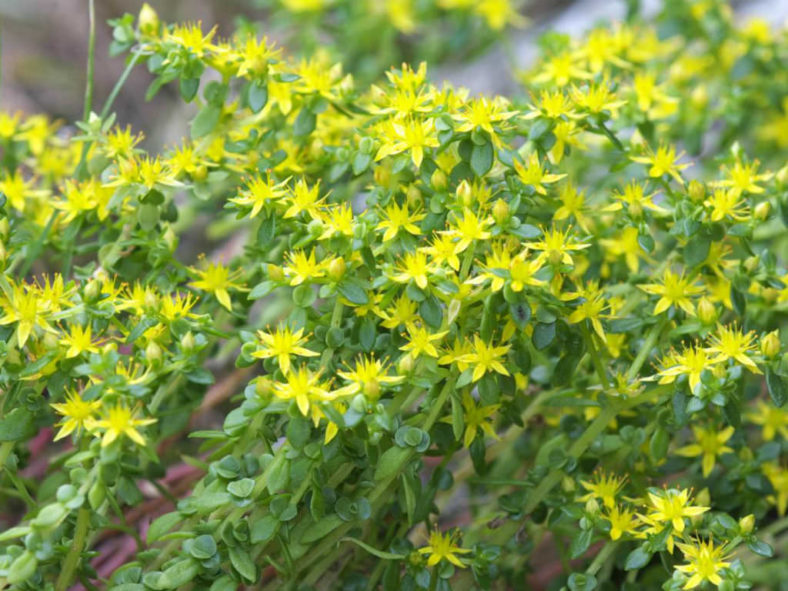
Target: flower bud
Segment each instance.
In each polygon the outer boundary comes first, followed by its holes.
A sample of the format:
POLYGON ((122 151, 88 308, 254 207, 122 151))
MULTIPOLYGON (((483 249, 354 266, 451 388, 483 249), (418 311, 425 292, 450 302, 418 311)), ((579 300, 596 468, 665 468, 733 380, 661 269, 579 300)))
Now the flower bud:
POLYGON ((769 201, 765 201, 760 203, 755 207, 754 212, 754 217, 759 220, 763 221, 767 219, 771 211, 771 205, 769 201))
POLYGON ((693 202, 699 203, 705 198, 706 192, 705 186, 700 182, 694 179, 689 183, 688 192, 689 196, 693 202))
POLYGON ((314 219, 308 224, 307 229, 309 233, 313 238, 317 238, 323 233, 324 229, 322 221, 317 219, 314 219))
POLYGON ((695 504, 704 507, 710 507, 710 494, 708 488, 705 488, 698 492, 698 493, 695 497, 695 504))
POLYGON ((7 217, 3 217, 0 221, 0 238, 4 239, 8 237, 10 229, 10 225, 7 217))
POLYGON ((255 391, 258 396, 265 399, 269 397, 272 391, 272 384, 270 378, 263 376, 260 377, 255 380, 255 391))
POLYGON ((766 335, 761 339, 760 346, 761 352, 766 358, 771 359, 775 357, 780 353, 781 345, 779 334, 779 330, 774 330, 766 335))
POLYGON ((698 317, 704 325, 712 325, 717 319, 717 310, 713 303, 706 297, 702 297, 698 304, 697 308, 698 312, 698 317))
POLYGON ((595 498, 589 498, 585 505, 585 512, 590 515, 595 515, 599 513, 600 509, 599 504, 595 498))
POLYGON ((509 207, 507 202, 499 198, 495 203, 493 207, 492 213, 494 218, 498 224, 502 224, 509 216, 509 207))
POLYGON ((101 290, 101 286, 99 281, 95 279, 91 279, 85 287, 84 292, 84 296, 86 300, 90 301, 94 301, 99 297, 101 290))
POLYGON ((456 195, 458 202, 462 204, 463 206, 468 207, 473 204, 473 192, 471 187, 467 180, 463 180, 458 186, 456 190, 456 195))
POLYGON ((779 183, 783 184, 788 182, 788 164, 780 169, 777 173, 775 178, 779 183))
POLYGON ((154 341, 150 341, 147 346, 145 350, 145 355, 147 360, 148 360, 153 364, 157 364, 161 362, 162 358, 162 350, 160 346, 154 341))
POLYGON ((576 488, 575 480, 568 476, 564 476, 562 480, 561 487, 564 492, 573 492, 576 488))
POLYGON ((377 379, 372 379, 364 382, 363 390, 363 394, 369 399, 373 401, 377 400, 379 398, 381 389, 379 383, 377 379))
POLYGON ((190 331, 185 334, 181 340, 181 345, 182 349, 186 352, 191 351, 196 346, 196 342, 194 336, 191 331, 190 331))
POLYGON ((202 164, 198 164, 194 169, 191 174, 192 179, 196 181, 203 181, 207 176, 208 170, 206 165, 202 164))
POLYGON ((268 277, 273 281, 283 281, 285 278, 283 269, 279 266, 274 264, 268 264, 267 269, 268 277))
POLYGON ((739 520, 739 527, 742 534, 748 534, 752 532, 754 528, 755 519, 753 514, 749 514, 739 520))
POLYGON ((411 184, 408 188, 406 194, 407 204, 410 209, 415 209, 422 204, 422 196, 421 192, 415 184, 411 184))
POLYGON ((158 15, 154 9, 147 3, 144 3, 140 11, 138 20, 139 26, 139 30, 143 33, 149 35, 153 35, 157 33, 160 23, 158 15))
POLYGON ((337 281, 342 278, 346 271, 347 266, 343 258, 341 256, 336 258, 332 259, 328 266, 328 272, 329 276, 332 280, 337 281))
POLYGON ((756 255, 754 255, 747 258, 744 262, 744 266, 747 271, 751 273, 757 269, 760 262, 760 258, 756 255))
POLYGON ((446 189, 448 182, 446 174, 440 169, 436 169, 433 173, 430 180, 432 188, 438 191, 442 191, 446 189))
POLYGON ((156 294, 150 291, 147 291, 144 296, 144 303, 145 307, 154 309, 158 307, 158 300, 156 294))
POLYGON ((164 240, 171 253, 174 253, 177 248, 178 244, 178 240, 177 236, 170 225, 168 223, 166 229, 163 235, 164 240))
POLYGON ((376 184, 383 187, 388 187, 391 179, 391 172, 389 168, 383 165, 375 167, 374 174, 374 179, 376 184))
POLYGON ((397 365, 397 370, 400 375, 408 374, 413 370, 414 360, 409 354, 405 354, 398 360, 397 365))
POLYGON ((367 403, 364 395, 358 394, 351 400, 350 404, 350 408, 359 413, 365 413, 367 409, 367 403))

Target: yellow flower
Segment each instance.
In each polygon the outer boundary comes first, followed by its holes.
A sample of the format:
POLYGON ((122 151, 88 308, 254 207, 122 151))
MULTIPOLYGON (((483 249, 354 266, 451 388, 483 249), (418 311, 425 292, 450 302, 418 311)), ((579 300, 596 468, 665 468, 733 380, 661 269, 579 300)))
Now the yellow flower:
POLYGON ((744 192, 756 194, 764 193, 765 189, 756 183, 772 179, 773 173, 756 174, 760 163, 757 160, 750 163, 743 163, 738 160, 730 167, 723 167, 723 171, 728 177, 713 184, 717 186, 724 187, 730 187, 737 196, 744 192))
MULTIPOLYGON (((606 336, 600 319, 610 316, 602 313, 608 306, 607 301, 595 282, 589 282, 588 286, 574 294, 569 294, 575 297, 581 297, 583 300, 570 315, 568 319, 569 323, 574 324, 581 322, 586 319, 590 321, 595 331, 603 341, 606 341, 606 336)), ((568 296, 562 296, 563 299, 568 296)))
POLYGON ((527 252, 523 252, 512 259, 512 264, 509 270, 511 279, 511 289, 516 292, 522 291, 526 285, 535 286, 544 285, 544 281, 533 277, 541 268, 542 264, 540 259, 530 260, 526 260, 527 252))
POLYGON ((683 349, 681 353, 674 351, 669 352, 662 360, 661 364, 663 368, 659 372, 660 377, 659 384, 666 384, 673 383, 678 376, 683 375, 687 375, 691 392, 694 392, 701 380, 701 374, 705 369, 709 369, 714 361, 707 355, 707 351, 696 344, 683 349))
POLYGON ((749 214, 749 209, 741 198, 741 194, 734 189, 716 189, 709 198, 704 203, 705 206, 711 209, 711 221, 720 221, 727 217, 737 221, 741 221, 746 220, 749 214))
POLYGON ((723 362, 732 359, 746 367, 752 372, 758 374, 762 373, 749 355, 756 352, 756 335, 752 330, 745 334, 738 326, 726 326, 719 324, 716 333, 710 337, 711 346, 707 348, 707 352, 716 355, 713 359, 713 363, 723 362))
POLYGON ((672 525, 674 531, 680 534, 685 530, 685 518, 696 516, 708 511, 710 507, 696 506, 690 505, 689 490, 666 489, 657 493, 648 492, 648 500, 650 504, 648 518, 659 523, 672 525))
POLYGON ((778 432, 783 439, 788 440, 788 409, 783 409, 771 404, 758 400, 756 404, 757 406, 757 412, 748 413, 747 418, 753 423, 762 426, 762 436, 765 441, 772 441, 778 432))
POLYGON ((763 473, 770 481, 774 489, 774 495, 771 495, 766 499, 775 504, 778 513, 781 517, 785 515, 788 508, 788 469, 771 463, 763 465, 763 473))
MULTIPOLYGON (((463 395, 462 401, 463 413, 465 428, 463 442, 464 447, 469 448, 477 436, 486 434, 494 439, 499 439, 495 431, 490 420, 495 414, 500 405, 496 404, 484 406, 477 405, 470 393, 466 391, 463 395)), ((452 417, 449 416, 442 419, 442 422, 452 424, 452 417)))
POLYGON ((602 499, 605 506, 611 509, 615 507, 616 502, 616 498, 623 486, 626 478, 613 475, 608 475, 600 471, 595 473, 595 480, 590 482, 581 480, 580 483, 589 493, 579 498, 580 501, 588 501, 589 499, 596 498, 602 499))
POLYGON ((341 395, 352 395, 360 392, 372 400, 377 400, 380 395, 381 385, 395 385, 400 383, 406 378, 402 376, 387 375, 389 365, 372 357, 360 357, 356 362, 353 371, 336 371, 339 376, 352 383, 340 390, 341 395))
POLYGON ((38 327, 49 332, 54 332, 47 319, 50 308, 37 288, 33 285, 20 284, 12 286, 12 297, 10 301, 1 303, 6 314, 0 318, 0 325, 17 323, 16 333, 18 345, 23 348, 34 329, 38 327))
POLYGON ((423 159, 425 148, 438 147, 439 145, 433 119, 421 120, 410 119, 402 123, 388 122, 383 128, 382 144, 375 157, 376 162, 390 155, 398 154, 410 149, 412 162, 416 167, 420 167, 423 159))
POLYGON ((91 401, 84 401, 79 393, 75 392, 68 392, 64 403, 53 403, 49 405, 64 418, 56 425, 61 428, 54 438, 55 442, 67 436, 73 432, 79 433, 84 428, 89 429, 93 418, 95 414, 101 407, 101 400, 91 401))
POLYGON ((547 195, 544 185, 554 183, 567 175, 563 174, 552 174, 548 173, 542 168, 538 154, 533 152, 529 155, 525 165, 518 160, 514 160, 514 167, 517 174, 522 183, 532 186, 536 192, 542 195, 547 195))
POLYGON ((461 124, 456 128, 456 132, 470 132, 478 128, 487 132, 496 147, 500 147, 502 143, 494 126, 496 124, 501 125, 516 114, 516 111, 507 111, 503 110, 509 105, 502 99, 490 100, 485 97, 480 97, 466 103, 462 111, 453 117, 461 124))
POLYGON ((205 269, 191 269, 199 278, 193 281, 189 284, 191 287, 212 293, 223 307, 232 312, 232 305, 228 289, 241 289, 240 285, 234 281, 242 275, 242 270, 239 269, 231 273, 228 268, 220 263, 216 263, 210 262, 205 269))
POLYGON ((684 310, 688 315, 694 315, 695 312, 691 297, 702 293, 702 288, 692 284, 691 279, 685 278, 683 272, 679 274, 673 273, 670 269, 666 269, 661 284, 648 284, 637 286, 647 293, 661 296, 656 305, 654 310, 654 314, 660 314, 665 311, 671 306, 677 306, 684 310))
POLYGON ((384 242, 394 239, 400 230, 404 230, 416 236, 421 236, 421 230, 417 224, 424 218, 426 214, 417 212, 410 213, 406 202, 401 207, 393 200, 385 209, 383 213, 385 217, 376 227, 377 230, 385 230, 383 237, 384 242))
POLYGON ((417 303, 409 299, 405 294, 396 299, 389 308, 379 314, 383 320, 382 324, 385 328, 394 329, 402 325, 406 325, 413 322, 417 319, 417 303))
POLYGON ((570 252, 590 248, 590 244, 577 243, 570 227, 563 231, 553 227, 549 230, 543 228, 543 238, 539 241, 526 243, 526 246, 534 250, 541 251, 540 258, 552 265, 565 264, 571 266, 574 262, 570 252))
POLYGON ((499 346, 488 345, 478 335, 474 337, 473 352, 467 356, 467 362, 474 367, 472 378, 474 382, 480 380, 488 371, 493 371, 506 376, 510 375, 506 368, 501 361, 511 347, 509 345, 499 346))
POLYGON ((404 346, 400 347, 400 350, 411 354, 412 358, 416 359, 422 354, 435 358, 439 356, 438 351, 433 343, 440 341, 447 333, 446 331, 431 333, 425 327, 409 324, 407 327, 408 333, 407 337, 408 341, 404 346))
POLYGON ((457 253, 463 252, 472 242, 489 239, 490 233, 485 229, 494 222, 489 217, 480 219, 473 212, 466 208, 462 218, 458 218, 454 223, 450 225, 450 230, 444 232, 447 234, 458 239, 456 250, 457 253))
POLYGON ((430 246, 421 247, 420 250, 429 255, 433 263, 440 266, 445 262, 455 271, 459 271, 460 267, 460 263, 458 255, 458 247, 459 243, 454 241, 451 234, 445 232, 435 236, 430 246))
POLYGON ((151 418, 143 419, 137 419, 131 409, 119 403, 114 407, 109 409, 108 413, 100 420, 91 421, 89 427, 91 430, 96 429, 101 429, 105 431, 101 444, 102 448, 108 446, 119 437, 126 436, 134 442, 143 446, 147 444, 137 428, 155 423, 156 419, 151 418))
POLYGON ((285 274, 289 279, 290 286, 297 286, 311 279, 317 279, 325 276, 324 264, 316 262, 314 249, 308 255, 302 250, 295 250, 288 253, 289 264, 284 267, 285 274))
POLYGON ((428 555, 427 566, 434 566, 445 560, 461 568, 465 568, 466 565, 459 559, 457 555, 471 552, 471 549, 463 549, 456 544, 454 532, 449 532, 442 534, 437 531, 433 531, 430 535, 428 545, 419 549, 418 554, 428 555))
POLYGON ((723 582, 719 572, 731 565, 724 555, 724 546, 715 547, 712 538, 705 541, 699 541, 694 544, 677 543, 678 547, 681 549, 688 564, 674 567, 680 572, 691 575, 682 589, 692 589, 707 581, 714 585, 719 585, 723 582))
POLYGON ((90 324, 85 327, 76 324, 70 326, 70 332, 64 335, 62 341, 68 348, 66 354, 66 358, 72 358, 77 356, 84 352, 97 353, 99 349, 95 345, 92 340, 92 333, 90 324))
POLYGON ((302 213, 307 213, 312 219, 317 218, 319 209, 323 202, 319 197, 319 180, 315 185, 310 188, 304 179, 299 179, 296 183, 294 188, 288 193, 288 199, 290 203, 290 207, 284 213, 285 218, 295 217, 302 213))
POLYGON ((679 184, 683 185, 684 181, 679 172, 690 165, 688 164, 678 164, 677 161, 682 157, 684 153, 676 154, 675 147, 671 146, 660 145, 655 154, 647 150, 647 155, 638 157, 634 156, 629 156, 633 161, 652 165, 649 171, 649 176, 653 178, 659 178, 666 174, 674 178, 679 184))
POLYGON ((264 359, 275 357, 283 374, 288 375, 290 368, 290 356, 316 357, 318 353, 305 348, 301 345, 307 340, 303 335, 303 328, 292 332, 290 327, 276 328, 274 333, 258 331, 257 336, 259 343, 262 347, 251 354, 253 358, 264 359))
POLYGON ((288 182, 289 178, 279 183, 273 182, 269 173, 265 179, 259 175, 247 180, 245 189, 241 191, 238 197, 229 199, 229 202, 240 206, 247 207, 251 206, 251 211, 248 218, 254 218, 259 214, 263 207, 270 203, 274 203, 283 198, 287 195, 286 183, 288 182))
POLYGON ((327 390, 326 386, 320 382, 320 372, 314 373, 304 366, 287 373, 287 383, 274 383, 274 395, 283 400, 295 400, 301 414, 307 417, 311 405, 320 402, 333 400, 336 396, 327 390))
POLYGON ((731 425, 718 432, 714 427, 708 429, 698 426, 693 425, 692 428, 697 443, 691 444, 678 449, 676 453, 681 456, 690 457, 702 456, 702 473, 704 477, 708 477, 714 466, 717 457, 726 453, 732 453, 733 449, 725 445, 735 431, 731 425))
POLYGON ((639 521, 635 515, 634 510, 621 508, 618 505, 611 507, 607 515, 602 515, 610 522, 610 536, 613 541, 617 540, 621 538, 623 534, 631 533, 635 533, 639 525, 639 521))
POLYGON ((393 275, 392 279, 399 283, 407 283, 412 280, 422 289, 426 289, 429 281, 429 275, 432 271, 432 267, 428 262, 425 252, 419 251, 413 253, 406 253, 399 268, 399 272, 393 275))

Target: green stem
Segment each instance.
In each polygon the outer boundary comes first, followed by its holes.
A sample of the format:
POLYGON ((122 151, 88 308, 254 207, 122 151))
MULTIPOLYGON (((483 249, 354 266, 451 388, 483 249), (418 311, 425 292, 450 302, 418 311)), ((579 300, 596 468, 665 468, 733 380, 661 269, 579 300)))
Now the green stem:
POLYGON ((94 0, 89 0, 89 34, 88 49, 87 76, 84 99, 83 120, 87 121, 91 111, 94 83, 95 55, 95 11, 94 0))
MULTIPOLYGON (((569 448, 568 455, 576 459, 580 457, 603 431, 612 419, 621 411, 634 406, 650 398, 655 394, 657 390, 652 390, 623 401, 611 400, 609 406, 605 407, 579 438, 569 448)), ((561 479, 563 474, 562 469, 553 469, 548 474, 530 494, 523 511, 526 515, 530 514, 561 479)))
POLYGON ((609 390, 610 384, 605 369, 602 364, 598 350, 597 350, 594 342, 593 335, 588 328, 586 322, 580 324, 582 333, 596 372, 602 386, 605 390, 609 390))
POLYGON ((606 543, 604 547, 600 551, 586 570, 586 573, 590 575, 595 575, 618 547, 618 543, 610 541, 606 543))
POLYGON ((141 51, 133 53, 132 57, 111 91, 104 105, 100 114, 100 119, 103 121, 109 114, 109 112, 119 92, 129 76, 132 70, 141 56, 142 55, 141 51))
POLYGON ((55 591, 66 591, 73 581, 74 577, 83 549, 87 535, 90 513, 87 508, 81 507, 78 512, 74 535, 70 549, 63 564, 63 568, 56 582, 55 591))
POLYGON ((630 382, 636 377, 655 345, 661 334, 663 329, 667 322, 667 316, 663 316, 651 329, 648 334, 644 343, 635 359, 629 369, 626 375, 627 381, 630 382))
POLYGON ((0 446, 0 470, 2 470, 10 454, 13 450, 14 446, 14 442, 3 442, 0 446))

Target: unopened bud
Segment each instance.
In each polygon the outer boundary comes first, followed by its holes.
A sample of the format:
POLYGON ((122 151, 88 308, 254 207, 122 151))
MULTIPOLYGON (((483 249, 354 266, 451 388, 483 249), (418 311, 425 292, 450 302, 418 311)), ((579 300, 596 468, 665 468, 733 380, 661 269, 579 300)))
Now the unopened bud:
POLYGON ((771 211, 771 204, 767 201, 759 203, 754 210, 754 214, 755 218, 762 221, 767 219, 771 211))
POLYGON ((400 375, 408 374, 413 370, 414 360, 409 354, 405 354, 398 360, 397 365, 397 370, 400 375))
POLYGON ((435 190, 439 191, 443 191, 447 187, 448 181, 446 174, 440 169, 436 169, 431 176, 431 185, 435 190))
POLYGON ((191 174, 192 179, 196 181, 200 181, 204 180, 207 176, 208 170, 207 166, 203 164, 198 164, 194 169, 191 174))
POLYGON ((349 407, 359 413, 365 413, 367 408, 366 400, 364 396, 358 393, 351 401, 349 407))
POLYGON ((323 233, 324 229, 322 221, 318 219, 314 219, 308 224, 307 229, 310 235, 315 238, 319 237, 323 233))
POLYGON ((712 325, 717 319, 717 310, 714 304, 707 298, 703 297, 698 303, 697 309, 698 311, 698 317, 704 325, 712 325))
POLYGON ((153 364, 157 364, 161 361, 162 357, 162 350, 160 346, 154 341, 150 341, 147 346, 145 350, 145 355, 148 360, 153 364))
POLYGON ((170 225, 168 223, 166 229, 163 235, 163 238, 170 252, 174 252, 177 248, 178 244, 178 240, 177 236, 170 225))
POLYGON ((337 281, 342 278, 346 271, 347 266, 343 258, 341 256, 336 258, 332 259, 328 266, 328 272, 329 276, 332 280, 337 281))
POLYGON ((194 336, 190 330, 183 337, 181 341, 181 346, 184 351, 191 351, 196 346, 196 342, 194 336))
POLYGON ((595 498, 589 498, 585 505, 585 512, 590 515, 595 515, 599 513, 600 509, 599 504, 595 498))
POLYGON ((84 295, 86 300, 90 301, 94 301, 99 297, 101 290, 101 286, 99 281, 95 279, 91 279, 87 284, 84 290, 84 295))
POLYGON ((268 398, 272 391, 272 385, 271 381, 268 377, 262 376, 257 378, 255 382, 255 391, 258 396, 262 398, 268 398))
POLYGON ((55 349, 59 346, 60 342, 59 337, 55 334, 50 332, 46 332, 42 338, 42 342, 45 348, 49 350, 55 349))
POLYGON ((693 179, 689 184, 688 189, 688 193, 692 201, 696 202, 696 203, 700 202, 705 198, 706 192, 705 186, 700 182, 693 179))
POLYGON ((380 384, 377 379, 372 379, 364 382, 363 390, 363 394, 370 400, 374 401, 378 399, 380 395, 380 384))
POLYGON ((5 239, 8 237, 10 229, 10 224, 7 217, 3 217, 0 221, 0 238, 5 239))
POLYGON ((415 184, 409 185, 406 195, 407 204, 410 209, 415 209, 422 204, 422 196, 421 192, 415 184))
POLYGON ((788 182, 788 164, 780 169, 777 173, 775 178, 779 183, 783 184, 788 182))
POLYGON ((144 296, 144 303, 145 307, 150 308, 158 308, 158 300, 155 294, 151 291, 147 291, 144 296))
POLYGON ((374 173, 374 179, 376 184, 384 187, 388 187, 391 179, 391 172, 389 168, 384 165, 380 165, 375 168, 374 173))
POLYGON ((756 270, 760 262, 760 258, 756 255, 754 255, 747 258, 744 262, 744 267, 748 272, 752 272, 756 270))
POLYGON ((752 532, 754 528, 755 523, 755 519, 753 514, 749 514, 739 520, 739 527, 742 534, 748 534, 752 532))
POLYGON ((152 35, 158 31, 160 21, 157 13, 148 3, 144 3, 140 11, 138 21, 140 31, 145 34, 152 35))
POLYGON ((699 505, 703 507, 710 507, 710 494, 708 488, 705 488, 698 492, 698 493, 695 497, 695 503, 693 504, 699 505))
POLYGON ((492 212, 494 218, 498 224, 502 224, 509 216, 509 206, 506 201, 499 199, 495 202, 492 212))
POLYGON ((779 334, 779 330, 774 330, 764 336, 761 340, 760 346, 761 352, 766 358, 771 359, 775 357, 780 353, 781 345, 779 334))
POLYGON ((273 281, 283 281, 285 278, 283 269, 279 266, 274 264, 268 264, 267 269, 268 277, 273 281))
POLYGON ((471 187, 467 180, 463 180, 457 187, 456 192, 457 199, 463 206, 468 207, 472 205, 473 201, 473 192, 471 187))
POLYGON ((576 488, 576 484, 574 479, 568 476, 563 476, 561 487, 563 491, 569 493, 573 492, 576 488))

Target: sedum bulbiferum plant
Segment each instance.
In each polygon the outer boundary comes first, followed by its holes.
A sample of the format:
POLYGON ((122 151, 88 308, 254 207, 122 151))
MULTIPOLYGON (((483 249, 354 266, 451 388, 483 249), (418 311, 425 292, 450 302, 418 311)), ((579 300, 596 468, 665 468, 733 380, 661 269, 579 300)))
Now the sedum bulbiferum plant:
POLYGON ((453 589, 721 589, 774 588, 788 577, 788 361, 785 342, 788 301, 788 69, 788 36, 759 21, 736 23, 723 3, 671 1, 654 25, 636 21, 597 27, 580 39, 547 34, 535 67, 518 73, 523 93, 513 98, 481 96, 430 81, 426 64, 397 65, 373 86, 363 86, 320 55, 296 60, 246 27, 226 39, 195 24, 165 24, 151 8, 113 21, 113 52, 127 52, 127 68, 106 102, 72 127, 39 115, 0 113, 0 342, 0 588, 20 590, 453 589), (152 154, 140 148, 144 132, 115 124, 111 101, 135 66, 152 73, 151 94, 166 85, 195 110, 183 141, 152 154))

